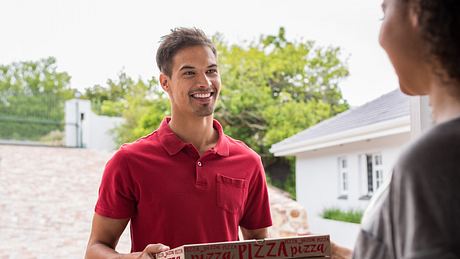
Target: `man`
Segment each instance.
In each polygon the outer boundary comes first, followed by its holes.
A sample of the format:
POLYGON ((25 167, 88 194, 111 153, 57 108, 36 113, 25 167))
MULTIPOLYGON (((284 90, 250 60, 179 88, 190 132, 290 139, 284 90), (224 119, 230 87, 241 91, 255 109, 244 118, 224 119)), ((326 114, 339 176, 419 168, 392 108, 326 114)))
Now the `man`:
POLYGON ((238 226, 246 240, 268 237, 267 227, 271 226, 267 189, 263 167, 259 156, 240 141, 234 140, 223 133, 221 125, 213 118, 213 111, 221 89, 221 84, 217 61, 216 48, 200 29, 179 28, 164 36, 157 52, 157 63, 161 72, 159 80, 162 87, 169 95, 171 106, 171 117, 164 119, 159 129, 131 144, 123 145, 106 165, 99 192, 99 198, 96 205, 91 234, 85 258, 152 258, 156 253, 185 244, 238 240, 238 226), (119 238, 129 221, 131 221, 131 254, 121 255, 116 252, 115 248, 119 238))

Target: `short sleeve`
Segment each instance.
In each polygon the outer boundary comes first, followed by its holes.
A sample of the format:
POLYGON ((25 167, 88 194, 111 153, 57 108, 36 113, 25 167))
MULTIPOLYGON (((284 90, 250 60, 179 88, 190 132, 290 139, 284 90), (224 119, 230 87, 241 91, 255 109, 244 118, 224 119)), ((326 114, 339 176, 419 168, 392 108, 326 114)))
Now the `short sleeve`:
POLYGON ((458 209, 458 204, 451 203, 454 199, 449 195, 455 191, 450 188, 449 177, 443 176, 443 171, 433 167, 428 167, 422 168, 418 166, 412 166, 400 169, 396 168, 395 172, 395 176, 390 189, 390 201, 392 206, 390 211, 390 215, 392 222, 394 236, 393 245, 395 253, 403 258, 414 259, 443 258, 460 258, 453 255, 452 246, 454 241, 452 238, 452 232, 456 219, 452 218, 452 212, 458 209))
POLYGON ((136 208, 136 201, 133 189, 134 187, 128 167, 127 162, 127 154, 121 149, 114 154, 114 155, 107 163, 104 171, 99 190, 99 196, 95 208, 96 213, 102 216, 118 219, 125 218, 129 218, 134 215, 136 208))
POLYGON ((252 180, 249 185, 248 190, 248 196, 246 202, 244 206, 244 211, 242 219, 240 221, 240 226, 250 230, 263 228, 272 226, 272 221, 270 212, 270 208, 267 185, 266 181, 265 174, 262 163, 259 158, 255 174, 252 180))

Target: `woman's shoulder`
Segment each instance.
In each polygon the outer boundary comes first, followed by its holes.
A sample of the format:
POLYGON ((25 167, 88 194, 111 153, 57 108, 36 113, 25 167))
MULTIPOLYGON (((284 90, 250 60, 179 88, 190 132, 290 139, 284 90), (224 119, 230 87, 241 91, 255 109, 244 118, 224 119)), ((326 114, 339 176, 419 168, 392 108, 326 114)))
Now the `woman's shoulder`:
POLYGON ((437 125, 424 134, 404 151, 395 167, 395 171, 404 171, 405 174, 410 174, 411 171, 415 174, 423 172, 426 176, 431 173, 436 174, 442 171, 451 170, 458 171, 458 166, 460 162, 460 118, 458 118, 453 120, 437 125))

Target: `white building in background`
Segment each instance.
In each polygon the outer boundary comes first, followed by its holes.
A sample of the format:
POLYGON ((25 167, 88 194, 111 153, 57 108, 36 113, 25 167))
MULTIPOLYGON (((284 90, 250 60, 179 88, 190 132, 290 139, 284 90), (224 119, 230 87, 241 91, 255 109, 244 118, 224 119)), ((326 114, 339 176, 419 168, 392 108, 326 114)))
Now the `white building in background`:
POLYGON ((337 207, 343 209, 365 209, 369 203, 369 199, 391 174, 392 168, 403 148, 411 140, 411 124, 419 124, 426 121, 424 115, 420 116, 420 110, 412 109, 417 116, 411 115, 411 106, 417 105, 420 109, 420 97, 416 103, 397 89, 363 105, 337 115, 280 142, 273 145, 270 150, 276 156, 296 156, 296 179, 297 199, 306 208, 309 215, 315 216, 319 214, 326 208, 337 207))
POLYGON ((113 130, 124 121, 123 118, 96 115, 91 109, 91 104, 89 100, 73 99, 65 102, 65 145, 71 147, 81 147, 100 150, 112 151, 118 148, 115 141, 113 130))

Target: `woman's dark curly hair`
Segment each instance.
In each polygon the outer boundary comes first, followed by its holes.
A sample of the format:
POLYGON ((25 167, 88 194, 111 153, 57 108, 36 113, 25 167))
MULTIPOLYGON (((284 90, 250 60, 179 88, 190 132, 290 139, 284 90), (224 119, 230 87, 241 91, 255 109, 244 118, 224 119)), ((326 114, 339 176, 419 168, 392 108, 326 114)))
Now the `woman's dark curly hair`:
POLYGON ((448 76, 447 80, 453 80, 460 83, 460 0, 402 0, 415 5, 418 15, 419 24, 421 28, 422 36, 427 44, 428 51, 431 57, 433 57, 435 62, 441 66, 443 74, 448 76))

